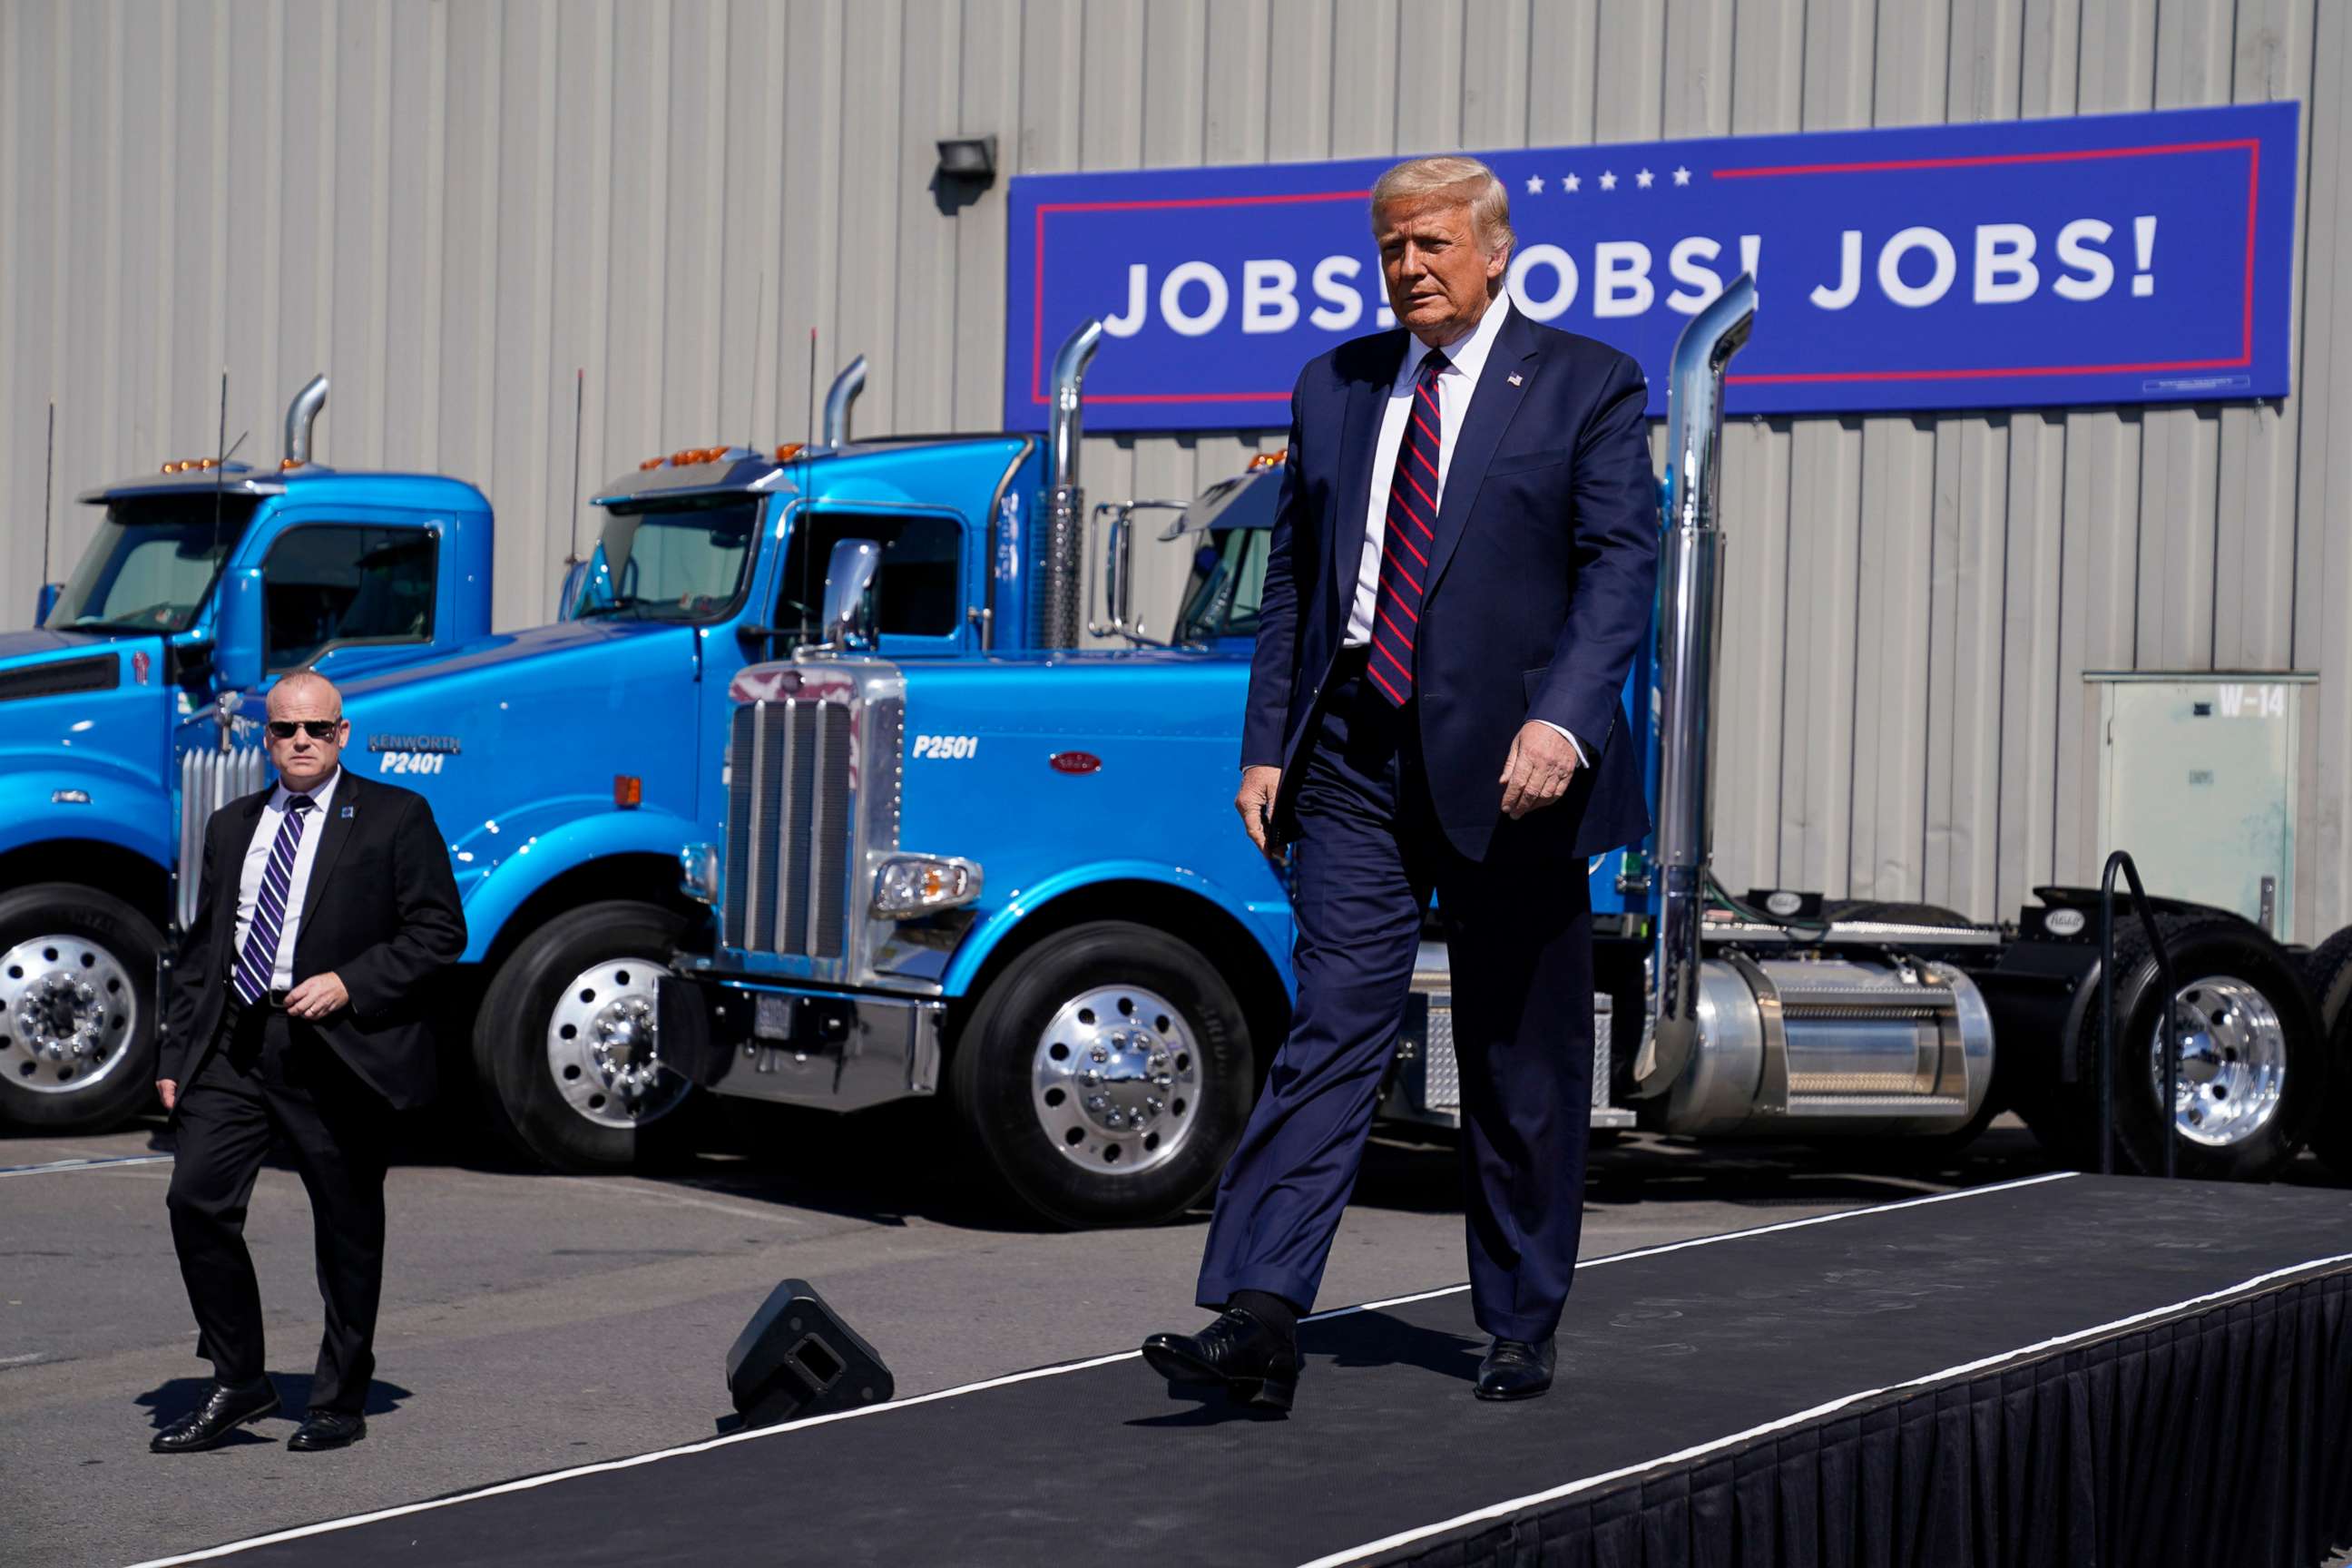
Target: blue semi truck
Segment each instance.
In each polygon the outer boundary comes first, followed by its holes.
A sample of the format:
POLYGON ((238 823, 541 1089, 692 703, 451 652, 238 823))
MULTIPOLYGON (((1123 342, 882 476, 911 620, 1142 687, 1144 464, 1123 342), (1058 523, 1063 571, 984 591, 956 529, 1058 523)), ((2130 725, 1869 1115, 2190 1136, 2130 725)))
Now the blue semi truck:
MULTIPOLYGON (((1229 816, 1247 666, 1278 468, 1213 489, 1181 521, 1200 536, 1174 646, 1075 653, 1081 593, 1076 378, 1092 337, 1082 331, 1058 362, 1032 646, 975 659, 900 656, 888 630, 907 612, 882 540, 835 536, 817 633, 789 658, 738 668, 712 718, 724 833, 687 849, 687 881, 712 921, 656 987, 665 1061, 719 1094, 846 1110, 940 1094, 998 1180, 1032 1210, 1067 1225, 1150 1221, 1200 1200, 1225 1160, 1286 1023, 1292 921, 1281 880, 1229 816)), ((2126 1162, 2158 1169, 2169 1123, 2189 1173, 2254 1178, 2273 1173, 2309 1139, 2352 1171, 2352 931, 2297 953, 2233 912, 2159 899, 2152 912, 2176 969, 2168 986, 2141 925, 2121 921, 2113 976, 2102 976, 2095 889, 2053 887, 1998 927, 1926 905, 1830 901, 1797 889, 1723 890, 1710 871, 1708 736, 1720 547, 1717 497, 1722 374, 1752 323, 1753 284, 1743 277, 1690 324, 1673 368, 1658 637, 1628 682, 1659 826, 1650 842, 1587 867, 1596 915, 1595 1124, 1704 1137, 1848 1138, 1906 1152, 1950 1150, 2011 1107, 2068 1157, 2095 1162, 2099 1015, 2114 993, 2118 1133, 2126 1162), (2173 1094, 2161 1088, 2165 1019, 2177 1026, 2184 1071, 2173 1094)), ((1426 942, 1400 1048, 1377 1101, 1391 1115, 1450 1121, 1457 1106, 1446 953, 1426 942)), ((1099 630, 1131 631, 1123 605, 1132 508, 1112 508, 1099 630)))
MULTIPOLYGON (((206 813, 261 782, 258 694, 285 668, 312 667, 340 682, 443 656, 488 634, 489 624, 492 514, 478 489, 449 479, 409 474, 338 474, 310 460, 310 435, 328 387, 320 376, 289 407, 285 457, 267 468, 211 457, 177 461, 82 495, 105 516, 68 582, 43 586, 34 630, 0 634, 0 1121, 66 1131, 110 1126, 152 1100, 160 976, 174 923, 194 907, 193 859, 206 813)), ((382 753, 353 765, 388 766, 382 753)))

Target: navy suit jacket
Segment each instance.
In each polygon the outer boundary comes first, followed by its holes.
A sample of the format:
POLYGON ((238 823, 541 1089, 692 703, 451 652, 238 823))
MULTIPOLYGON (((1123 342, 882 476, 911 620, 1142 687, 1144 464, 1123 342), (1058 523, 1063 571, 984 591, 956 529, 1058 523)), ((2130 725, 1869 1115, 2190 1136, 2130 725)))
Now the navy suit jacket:
MULTIPOLYGON (((1449 841, 1465 857, 1482 859, 1502 817, 1500 776, 1514 737, 1529 719, 1559 723, 1581 741, 1591 756, 1562 800, 1528 815, 1521 827, 1559 853, 1590 856, 1642 838, 1649 827, 1641 761, 1622 709, 1621 690, 1652 615, 1660 538, 1659 506, 1645 431, 1645 378, 1632 358, 1598 342, 1540 325, 1515 309, 1501 325, 1455 443, 1431 546, 1415 652, 1419 735, 1434 809, 1449 841)), ((1372 488, 1391 479, 1370 472, 1384 405, 1410 337, 1401 330, 1350 341, 1306 366, 1292 395, 1293 426, 1270 547, 1244 733, 1242 763, 1283 767, 1275 830, 1288 837, 1324 686, 1343 639, 1354 597, 1372 488)))

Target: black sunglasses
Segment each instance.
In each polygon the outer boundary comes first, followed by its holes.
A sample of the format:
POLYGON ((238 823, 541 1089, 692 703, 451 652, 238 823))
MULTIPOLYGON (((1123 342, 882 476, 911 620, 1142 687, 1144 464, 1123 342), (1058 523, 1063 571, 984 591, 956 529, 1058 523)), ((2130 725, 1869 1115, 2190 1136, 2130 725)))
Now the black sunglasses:
POLYGON ((323 741, 332 739, 343 721, 339 718, 331 720, 281 721, 273 720, 267 722, 268 731, 272 738, 285 740, 292 738, 299 730, 306 730, 311 738, 323 741))

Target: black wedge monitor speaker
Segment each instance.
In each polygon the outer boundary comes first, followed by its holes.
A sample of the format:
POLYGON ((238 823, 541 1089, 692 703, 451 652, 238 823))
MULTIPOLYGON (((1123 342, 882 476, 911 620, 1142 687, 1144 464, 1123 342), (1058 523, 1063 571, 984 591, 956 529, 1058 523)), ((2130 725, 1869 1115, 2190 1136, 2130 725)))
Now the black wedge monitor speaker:
POLYGON ((727 1384, 735 1407, 749 1426, 760 1426, 886 1402, 894 1395, 893 1377, 873 1347, 847 1326, 806 1281, 790 1278, 778 1285, 737 1338, 726 1359, 727 1384))

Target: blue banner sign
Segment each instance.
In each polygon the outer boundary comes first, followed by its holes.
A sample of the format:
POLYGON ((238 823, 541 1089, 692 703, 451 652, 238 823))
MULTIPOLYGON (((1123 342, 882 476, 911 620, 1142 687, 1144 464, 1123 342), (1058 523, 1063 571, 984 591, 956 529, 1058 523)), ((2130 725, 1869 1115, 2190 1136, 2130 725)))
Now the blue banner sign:
MULTIPOLYGON (((2171 402, 2280 396, 2287 392, 2298 105, 2279 103, 2111 116, 1482 153, 1510 190, 1517 247, 1508 279, 1516 302, 1536 319, 1622 346, 1649 372, 1653 414, 1663 413, 1669 349, 1685 321, 1742 268, 1757 273, 1760 303, 1755 335, 1729 379, 1728 410, 1758 414, 2171 402)), ((1285 426, 1289 392, 1304 363, 1349 337, 1391 327, 1366 205, 1387 159, 1025 176, 1012 181, 1005 416, 1012 429, 1043 428, 1056 344, 1088 315, 1104 317, 1109 335, 1087 374, 1087 425, 1093 430, 1226 429, 1285 426)))

